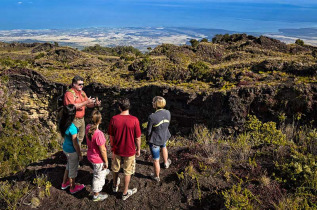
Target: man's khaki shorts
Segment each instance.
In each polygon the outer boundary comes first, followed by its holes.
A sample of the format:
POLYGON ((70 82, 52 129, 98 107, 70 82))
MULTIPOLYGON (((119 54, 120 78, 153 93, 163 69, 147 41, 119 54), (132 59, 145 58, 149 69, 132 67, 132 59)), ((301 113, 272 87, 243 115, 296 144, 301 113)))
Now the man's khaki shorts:
POLYGON ((78 119, 80 118, 75 118, 73 121, 74 125, 78 128, 78 132, 77 136, 79 145, 80 147, 82 143, 85 135, 85 122, 84 118, 78 119))
POLYGON ((115 156, 113 160, 112 161, 112 166, 111 164, 112 170, 114 173, 119 172, 120 168, 121 160, 123 160, 123 171, 125 175, 131 175, 135 173, 135 167, 136 163, 135 154, 134 156, 126 157, 122 157, 118 155, 113 155, 115 156))

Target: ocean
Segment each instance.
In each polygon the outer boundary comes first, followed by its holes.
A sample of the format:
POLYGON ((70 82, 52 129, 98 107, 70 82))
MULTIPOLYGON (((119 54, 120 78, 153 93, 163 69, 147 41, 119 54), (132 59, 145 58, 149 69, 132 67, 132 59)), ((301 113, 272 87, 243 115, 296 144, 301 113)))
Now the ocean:
POLYGON ((186 27, 205 28, 222 29, 245 32, 276 32, 280 29, 290 28, 294 29, 299 28, 310 28, 317 27, 317 4, 288 4, 266 3, 234 2, 236 3, 225 2, 205 1, 140 1, 131 1, 121 0, 117 1, 95 0, 70 0, 66 1, 56 0, 47 1, 41 0, 16 1, 8 0, 0 0, 0 30, 25 29, 63 29, 97 27, 109 27, 113 28, 120 27, 186 27))

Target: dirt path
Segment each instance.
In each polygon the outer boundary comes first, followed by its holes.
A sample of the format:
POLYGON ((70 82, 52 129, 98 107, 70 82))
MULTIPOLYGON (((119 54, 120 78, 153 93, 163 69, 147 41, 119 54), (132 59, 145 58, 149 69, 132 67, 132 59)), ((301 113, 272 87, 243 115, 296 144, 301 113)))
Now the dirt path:
MULTIPOLYGON (((161 169, 161 182, 157 183, 151 180, 149 176, 153 169, 153 168, 149 153, 147 150, 143 150, 141 156, 137 160, 136 173, 131 179, 130 188, 137 187, 138 192, 125 201, 121 199, 123 188, 123 183, 120 184, 119 191, 118 193, 112 193, 112 174, 110 173, 106 178, 106 183, 102 191, 110 195, 104 202, 95 202, 91 200, 92 196, 91 192, 92 174, 93 171, 88 160, 85 158, 81 167, 79 168, 78 175, 76 182, 81 183, 86 185, 86 189, 74 195, 70 195, 69 190, 61 190, 60 188, 64 171, 65 170, 66 158, 62 152, 57 153, 49 159, 43 161, 32 165, 28 167, 28 171, 35 171, 37 175, 44 174, 47 176, 52 185, 50 190, 51 194, 49 197, 43 199, 39 208, 48 210, 51 209, 188 209, 187 200, 182 194, 180 189, 177 184, 178 180, 176 172, 179 171, 173 163, 169 169, 161 169)), ((175 163, 177 159, 175 153, 170 149, 170 159, 175 163)), ((31 209, 31 207, 23 205, 18 208, 21 209, 31 209)), ((123 181, 124 176, 122 171, 119 175, 123 181)), ((109 163, 112 161, 109 158, 109 163)))

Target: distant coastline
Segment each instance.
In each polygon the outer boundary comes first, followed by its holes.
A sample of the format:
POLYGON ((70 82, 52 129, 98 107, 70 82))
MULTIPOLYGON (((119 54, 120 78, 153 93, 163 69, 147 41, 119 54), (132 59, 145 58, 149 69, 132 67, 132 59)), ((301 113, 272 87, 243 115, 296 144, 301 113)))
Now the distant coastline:
POLYGON ((188 44, 190 39, 199 39, 206 38, 210 40, 217 34, 222 34, 245 33, 257 36, 263 35, 275 38, 287 43, 294 43, 296 39, 302 39, 306 43, 312 45, 317 46, 317 28, 281 29, 277 32, 267 33, 269 32, 246 32, 232 31, 221 29, 215 29, 180 27, 131 27, 115 28, 93 27, 91 28, 69 29, 42 29, 36 30, 30 29, 0 30, 0 41, 5 42, 22 42, 26 43, 37 42, 57 42, 61 45, 74 47, 81 49, 88 46, 92 46, 97 44, 110 47, 115 46, 132 46, 144 51, 149 47, 153 48, 163 43, 169 43, 179 45, 188 44))

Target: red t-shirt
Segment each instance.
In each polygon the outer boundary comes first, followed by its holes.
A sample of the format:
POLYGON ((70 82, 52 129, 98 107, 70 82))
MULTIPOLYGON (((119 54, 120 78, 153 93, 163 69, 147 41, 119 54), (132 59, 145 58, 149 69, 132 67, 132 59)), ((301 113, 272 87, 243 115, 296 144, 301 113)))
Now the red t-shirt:
MULTIPOLYGON (((70 88, 72 89, 72 93, 71 91, 67 91, 64 96, 64 105, 66 106, 70 104, 74 104, 81 103, 87 100, 88 100, 88 98, 84 91, 79 91, 74 88, 70 88)), ((83 118, 85 114, 85 106, 82 107, 76 110, 76 118, 83 118)))
POLYGON ((141 132, 139 122, 139 120, 135 117, 131 115, 119 115, 121 114, 113 116, 110 122, 108 132, 109 135, 114 137, 113 140, 112 151, 117 155, 124 157, 129 157, 135 155, 136 151, 135 144, 135 139, 140 137, 141 136, 141 132))
POLYGON ((98 129, 96 130, 95 131, 93 135, 91 141, 88 136, 88 132, 91 126, 89 123, 86 127, 86 137, 88 149, 87 152, 87 157, 89 161, 96 164, 104 162, 102 158, 101 153, 98 147, 106 143, 106 140, 104 136, 103 132, 98 129))

